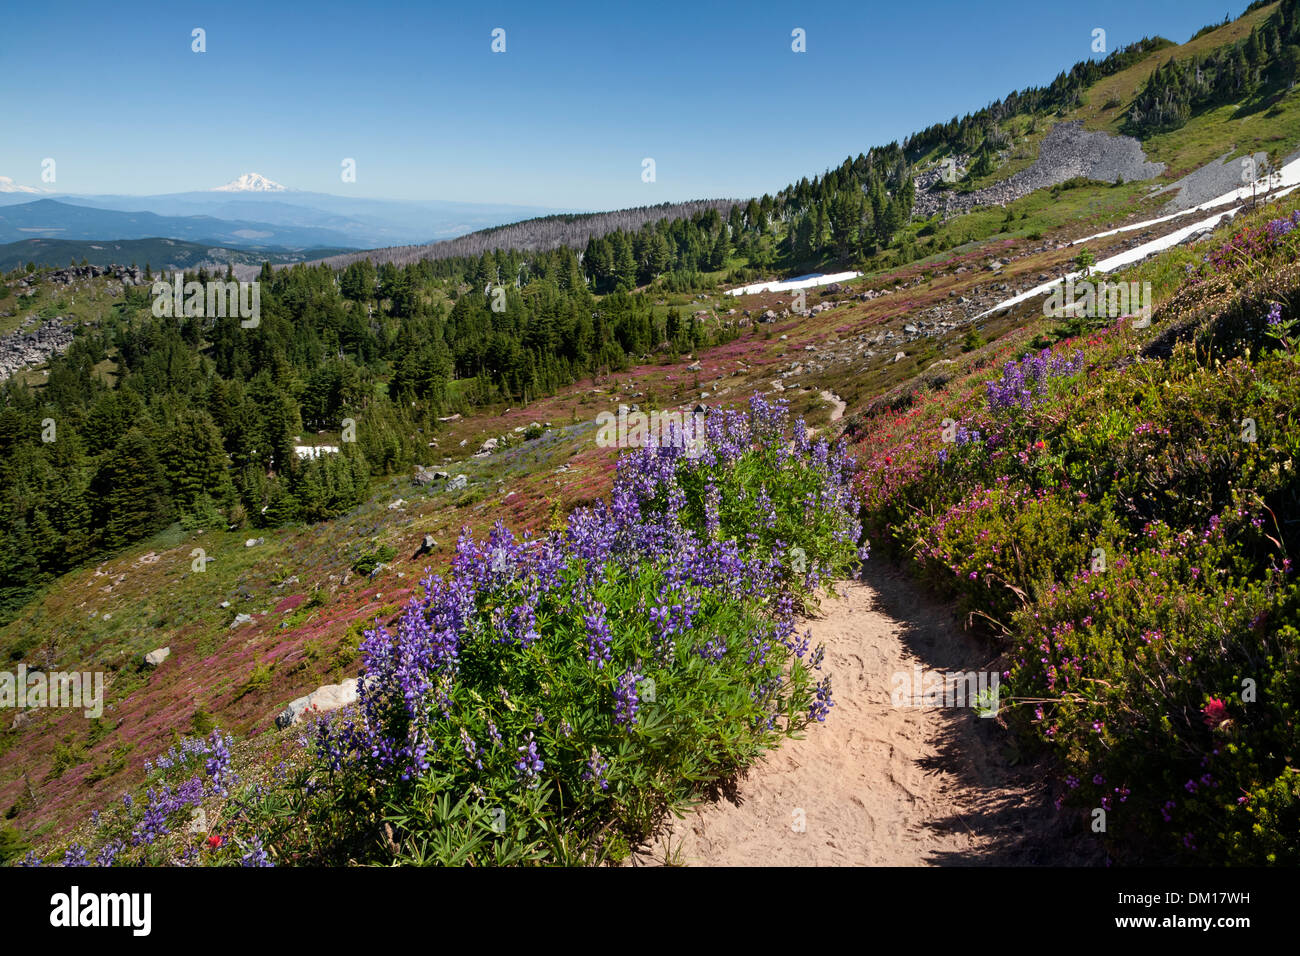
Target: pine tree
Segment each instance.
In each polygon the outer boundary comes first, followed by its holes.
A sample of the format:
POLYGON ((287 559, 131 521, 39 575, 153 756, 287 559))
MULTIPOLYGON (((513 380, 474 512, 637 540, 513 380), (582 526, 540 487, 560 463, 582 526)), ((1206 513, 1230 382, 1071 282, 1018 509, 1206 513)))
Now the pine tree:
POLYGON ((288 480, 281 476, 268 481, 266 505, 259 518, 261 525, 265 527, 277 527, 286 525, 298 520, 300 512, 299 502, 290 490, 288 480))
POLYGON ((157 440, 137 426, 126 433, 98 469, 92 485, 95 507, 95 523, 100 528, 103 547, 108 550, 117 550, 161 528, 172 519, 173 511, 166 478, 156 452, 157 440))
POLYGON ((613 241, 614 271, 617 287, 630 291, 636 287, 637 271, 637 265, 632 250, 631 244, 621 232, 615 232, 613 241))
POLYGON ((233 484, 227 471, 225 453, 221 433, 209 414, 201 409, 186 409, 179 414, 175 423, 168 432, 164 447, 164 465, 178 511, 192 518, 209 517, 213 504, 229 506, 235 497, 233 484))

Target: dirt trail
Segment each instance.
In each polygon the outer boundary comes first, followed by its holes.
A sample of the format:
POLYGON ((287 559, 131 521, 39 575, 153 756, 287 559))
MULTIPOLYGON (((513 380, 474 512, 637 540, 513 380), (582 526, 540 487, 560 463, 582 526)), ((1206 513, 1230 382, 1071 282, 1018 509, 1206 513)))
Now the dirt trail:
POLYGON ((672 861, 692 865, 877 865, 1084 864, 1100 862, 1088 837, 1067 833, 1067 823, 1052 807, 1041 767, 1012 765, 1006 731, 967 708, 894 708, 891 703, 892 675, 923 670, 991 670, 990 651, 957 628, 950 608, 923 598, 900 573, 875 567, 864 581, 841 585, 841 598, 824 598, 819 616, 809 621, 814 645, 824 642, 835 704, 826 720, 766 755, 730 791, 674 820, 633 862, 642 866, 672 861))
POLYGON ((820 399, 833 405, 832 411, 830 417, 830 422, 835 422, 841 420, 846 409, 846 403, 835 394, 828 390, 824 390, 820 392, 820 399))

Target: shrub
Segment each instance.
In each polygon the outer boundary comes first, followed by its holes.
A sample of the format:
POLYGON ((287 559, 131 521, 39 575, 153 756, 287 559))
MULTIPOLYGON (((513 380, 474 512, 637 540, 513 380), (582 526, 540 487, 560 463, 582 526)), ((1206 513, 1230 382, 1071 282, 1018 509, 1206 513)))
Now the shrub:
POLYGON ((235 699, 241 698, 251 693, 260 692, 270 686, 275 667, 275 663, 269 664, 262 662, 258 662, 248 677, 236 692, 235 699))
POLYGON ((396 549, 386 544, 364 552, 352 563, 352 570, 356 573, 363 575, 368 575, 380 564, 390 562, 396 555, 396 549))
MULTIPOLYGON (((491 864, 594 861, 622 856, 657 825, 666 810, 733 774, 786 735, 824 718, 832 705, 830 679, 818 675, 823 654, 795 629, 795 611, 825 582, 843 574, 861 557, 850 480, 854 464, 843 448, 809 440, 802 419, 789 426, 785 407, 755 398, 748 413, 714 412, 703 456, 690 459, 679 447, 646 448, 620 458, 612 495, 571 512, 560 530, 520 539, 499 523, 483 541, 463 531, 447 578, 430 577, 396 622, 350 630, 334 660, 347 659, 355 636, 364 671, 358 706, 308 727, 311 749, 277 770, 269 786, 248 784, 224 802, 214 795, 233 775, 221 738, 186 741, 149 768, 151 785, 142 807, 131 800, 101 822, 90 850, 121 864, 173 859, 216 864, 275 862, 491 864), (180 824, 200 801, 208 804, 212 836, 192 838, 180 824)), ((271 668, 260 664, 245 686, 268 682, 271 668)))
POLYGON ((410 603, 395 635, 382 627, 367 632, 361 651, 367 677, 358 718, 317 727, 317 798, 303 808, 318 838, 349 858, 447 862, 555 859, 571 861, 606 855, 649 832, 664 812, 703 785, 731 774, 785 734, 825 715, 830 685, 813 677, 820 659, 795 632, 793 613, 817 584, 855 559, 857 530, 848 493, 849 461, 822 442, 811 446, 800 422, 793 441, 784 438, 785 411, 756 399, 748 417, 725 413, 710 418, 708 452, 693 461, 676 448, 648 449, 622 457, 610 502, 572 512, 564 534, 519 540, 499 524, 484 542, 462 534, 449 578, 425 581, 426 594, 410 603), (388 829, 356 829, 357 818, 387 822, 388 829), (508 820, 501 832, 488 821, 508 820))
POLYGON ((1271 209, 1234 225, 1232 234, 1196 264, 1180 249, 1141 269, 1158 277, 1176 267, 1184 282, 1157 310, 1157 338, 1131 345, 1127 319, 1074 340, 1072 359, 1047 353, 1008 363, 995 381, 977 371, 922 407, 883 409, 858 428, 878 444, 860 482, 866 527, 894 553, 910 555, 921 576, 951 596, 985 632, 997 635, 1012 693, 1007 720, 1016 731, 1054 754, 1063 780, 1058 805, 1107 813, 1105 840, 1111 855, 1121 860, 1293 865, 1300 862, 1297 705, 1300 700, 1300 591, 1290 557, 1300 546, 1299 434, 1293 425, 1300 391, 1291 325, 1300 273, 1294 265, 1300 216, 1271 209))

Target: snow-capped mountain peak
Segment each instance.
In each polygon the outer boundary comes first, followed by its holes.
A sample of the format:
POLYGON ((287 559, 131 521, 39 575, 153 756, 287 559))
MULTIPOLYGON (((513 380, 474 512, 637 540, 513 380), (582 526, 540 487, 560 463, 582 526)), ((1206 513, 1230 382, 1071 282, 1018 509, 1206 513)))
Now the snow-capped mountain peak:
POLYGON ((266 178, 259 174, 250 172, 242 175, 228 184, 215 188, 211 191, 238 192, 280 192, 287 191, 287 187, 266 178))
POLYGON ((0 193, 19 193, 38 194, 50 191, 41 188, 26 186, 17 183, 10 177, 4 176, 0 176, 0 193))

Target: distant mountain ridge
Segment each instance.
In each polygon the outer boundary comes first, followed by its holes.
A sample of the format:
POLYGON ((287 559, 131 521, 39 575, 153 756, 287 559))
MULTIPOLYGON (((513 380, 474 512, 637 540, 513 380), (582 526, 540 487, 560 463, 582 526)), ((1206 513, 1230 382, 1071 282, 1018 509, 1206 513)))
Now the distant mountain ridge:
POLYGON ((340 249, 312 248, 298 252, 286 250, 249 250, 164 238, 153 237, 127 240, 73 240, 34 238, 0 245, 0 272, 22 267, 30 262, 38 266, 62 267, 74 262, 100 266, 135 263, 142 267, 148 263, 155 271, 180 269, 194 271, 202 267, 211 270, 223 270, 228 264, 258 268, 264 260, 275 264, 292 263, 338 254, 340 249))
POLYGON ((80 240, 140 239, 162 237, 216 245, 229 245, 245 249, 274 249, 291 250, 315 247, 356 248, 355 240, 341 230, 276 224, 249 220, 228 220, 204 215, 164 216, 144 211, 123 211, 74 205, 51 198, 44 198, 29 202, 0 207, 0 240, 9 242, 33 238, 80 240))
POLYGON ((481 254, 496 249, 547 251, 565 246, 580 248, 590 239, 604 236, 617 230, 636 230, 648 223, 688 217, 713 208, 725 217, 732 207, 745 200, 715 199, 662 204, 603 212, 549 215, 484 229, 455 238, 427 244, 383 248, 334 256, 321 261, 332 267, 341 268, 360 260, 369 259, 377 264, 389 263, 403 265, 426 259, 442 259, 481 254))
MULTIPOLYGON (((7 206, 29 203, 39 196, 79 207, 167 217, 208 217, 218 220, 257 224, 260 231, 278 232, 280 226, 316 231, 291 238, 277 237, 265 238, 266 244, 295 247, 324 246, 361 249, 433 242, 500 225, 559 212, 555 208, 429 200, 384 200, 293 190, 251 173, 242 176, 225 187, 151 196, 54 194, 16 186, 10 191, 0 190, 0 216, 7 206)), ((230 231, 202 236, 156 228, 144 234, 194 241, 209 240, 248 246, 230 231)), ((142 237, 139 233, 121 234, 103 232, 92 236, 61 236, 65 238, 121 239, 142 237)))

